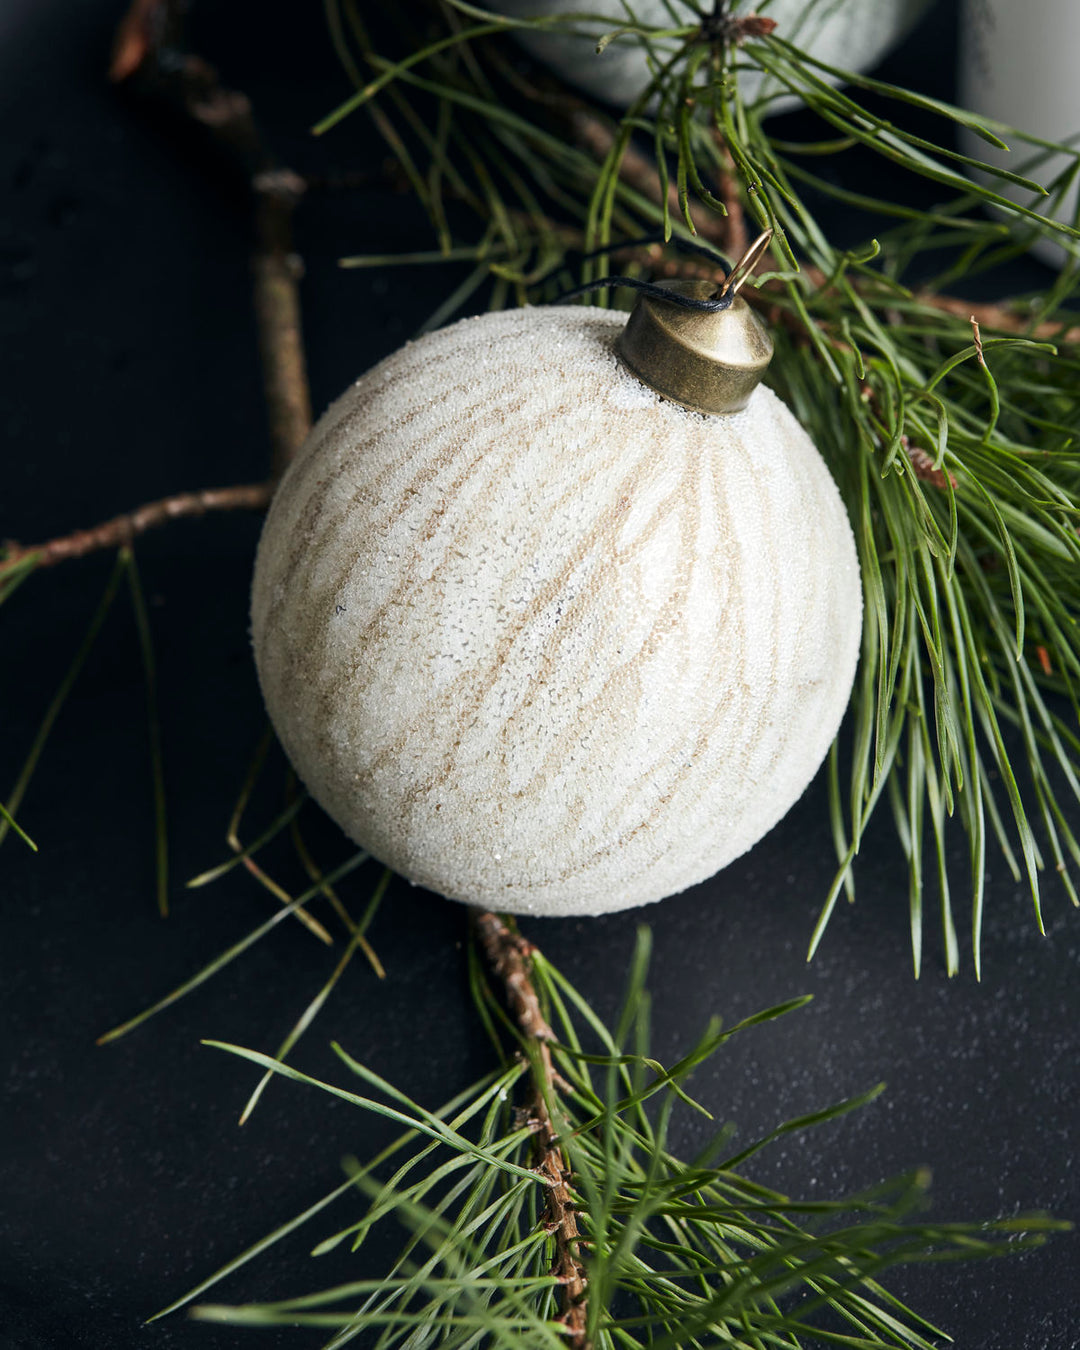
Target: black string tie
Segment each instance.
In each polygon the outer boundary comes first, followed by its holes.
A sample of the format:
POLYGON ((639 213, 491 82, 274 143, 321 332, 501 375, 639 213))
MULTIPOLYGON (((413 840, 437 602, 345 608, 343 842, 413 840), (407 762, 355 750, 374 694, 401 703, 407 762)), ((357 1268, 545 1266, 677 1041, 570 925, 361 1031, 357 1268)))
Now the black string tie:
POLYGON ((650 297, 672 303, 688 309, 709 312, 719 312, 729 309, 735 300, 735 294, 730 292, 702 299, 672 290, 662 285, 625 276, 608 276, 561 293, 553 303, 560 304, 601 289, 615 289, 626 287, 642 293, 650 297))
POLYGON ((553 303, 561 304, 598 290, 628 288, 649 296, 687 309, 713 313, 725 311, 731 307, 741 286, 773 236, 769 229, 759 236, 729 272, 726 259, 712 248, 673 236, 666 240, 659 234, 610 244, 581 256, 581 263, 627 248, 662 243, 674 247, 677 251, 702 256, 717 265, 722 274, 711 297, 699 298, 675 291, 656 283, 623 276, 607 276, 558 294, 553 303))

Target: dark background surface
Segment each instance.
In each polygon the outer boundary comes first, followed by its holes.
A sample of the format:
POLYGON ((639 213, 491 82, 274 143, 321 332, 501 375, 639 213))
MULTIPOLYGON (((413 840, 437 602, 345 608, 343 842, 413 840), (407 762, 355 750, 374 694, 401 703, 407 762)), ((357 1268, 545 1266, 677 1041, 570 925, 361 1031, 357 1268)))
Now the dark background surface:
MULTIPOLYGON (((257 520, 239 516, 173 526, 138 546, 158 657, 171 838, 172 918, 156 917, 144 685, 129 602, 121 597, 51 740, 20 817, 42 848, 38 857, 10 837, 0 851, 2 1012, 7 1060, 0 1142, 0 1348, 317 1345, 318 1333, 228 1331, 174 1319, 143 1329, 141 1320, 337 1183, 343 1154, 367 1155, 387 1136, 381 1124, 322 1094, 276 1081, 242 1131, 235 1123, 256 1073, 198 1042, 206 1035, 272 1051, 329 972, 334 956, 289 921, 212 983, 119 1043, 96 1050, 94 1037, 171 989, 269 914, 274 903, 238 871, 207 890, 185 892, 182 880, 226 856, 225 826, 264 721, 248 649, 245 606, 257 520)), ((1037 1207, 1080 1218, 1075 1151, 1078 921, 1058 888, 1047 886, 1047 938, 1037 933, 1028 896, 993 859, 980 985, 965 944, 963 974, 949 981, 931 923, 922 980, 911 980, 904 864, 883 814, 863 849, 856 906, 842 906, 812 966, 803 953, 834 868, 820 777, 793 812, 752 852, 705 885, 650 909, 593 920, 533 923, 527 931, 606 1013, 614 1009, 638 922, 653 926, 656 1053, 670 1060, 716 1011, 729 1021, 805 991, 816 995, 810 1009, 736 1042, 696 1077, 694 1090, 719 1118, 738 1121, 741 1139, 886 1079, 890 1091, 867 1110, 762 1154, 750 1174, 811 1198, 852 1191, 921 1162, 933 1168, 936 1217, 976 1219, 1037 1207)), ((267 441, 249 299, 248 220, 241 200, 107 86, 103 74, 120 2, 8 3, 0 14, 0 348, 3 352, 0 537, 43 538, 173 491, 262 477, 267 441)), ((433 1107, 490 1066, 464 983, 464 911, 397 883, 370 934, 388 971, 382 983, 358 960, 293 1060, 310 1073, 344 1081, 328 1048, 330 1037, 433 1107)), ((304 204, 297 241, 308 267, 302 295, 316 409, 410 335, 450 288, 445 272, 340 273, 335 259, 354 251, 432 247, 428 228, 406 201, 377 188, 304 204)), ((316 146, 304 130, 347 92, 315 7, 234 2, 197 13, 195 42, 254 103, 281 155, 300 167, 373 162, 366 123, 356 119, 316 146)), ((891 1283, 968 1350, 1061 1350, 1080 1345, 1076 1240, 1065 1236, 1039 1252, 1000 1263, 902 1272, 891 1283)), ((112 561, 101 556, 34 578, 0 614, 0 786, 6 791, 104 586, 112 561)), ((229 1301, 304 1293, 357 1271, 350 1261, 309 1263, 310 1245, 349 1217, 346 1204, 218 1291, 229 1301)), ((954 41, 948 5, 894 58, 892 74, 947 88, 954 41)), ((328 863, 346 855, 343 840, 310 809, 309 840, 328 863)), ((269 820, 279 805, 284 765, 273 761, 250 819, 269 820)), ((355 913, 378 873, 372 868, 346 883, 355 913)), ((1034 262, 1013 273, 1018 286, 1049 276, 1034 262)), ((966 846, 957 834, 952 851, 961 877, 966 846)))

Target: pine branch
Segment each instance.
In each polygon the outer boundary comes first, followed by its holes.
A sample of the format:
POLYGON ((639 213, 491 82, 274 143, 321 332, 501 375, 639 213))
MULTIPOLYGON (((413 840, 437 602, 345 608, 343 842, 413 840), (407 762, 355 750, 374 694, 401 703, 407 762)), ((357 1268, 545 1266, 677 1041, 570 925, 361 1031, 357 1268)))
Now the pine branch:
MULTIPOLYGON (((997 332, 1020 334, 1035 340, 1072 344, 1080 343, 1080 327, 1061 321, 1036 322, 1007 304, 972 301, 922 288, 913 293, 915 302, 966 321, 973 315, 982 326, 997 332)), ((731 155, 718 133, 712 133, 725 165, 715 170, 719 198, 725 206, 725 215, 701 212, 695 216, 696 234, 728 257, 737 258, 745 252, 748 237, 738 181, 731 168, 731 155)), ((637 193, 662 206, 663 195, 655 163, 632 144, 624 150, 618 168, 620 181, 637 193)), ((614 150, 616 137, 611 125, 589 108, 577 108, 571 121, 578 141, 600 163, 614 150)), ((654 275, 668 280, 677 277, 715 277, 716 269, 703 262, 664 256, 658 248, 648 256, 654 275)), ((770 278, 761 287, 744 290, 745 297, 760 309, 772 310, 768 297, 784 293, 785 282, 770 278)), ((805 264, 799 269, 809 290, 819 291, 827 287, 830 280, 821 268, 805 264)), ((677 188, 671 183, 667 193, 668 208, 675 214, 679 209, 677 188)), ((766 254, 754 270, 763 273, 773 265, 766 254)), ((612 249, 611 258, 633 256, 634 250, 612 249)), ((865 292, 872 279, 856 278, 856 288, 865 292)), ((772 317, 783 322, 782 316, 772 312, 772 317)))
POLYGON ((686 1092, 687 1077, 742 1031, 793 1013, 808 1001, 798 998, 723 1030, 714 1021, 692 1049, 668 1069, 648 1055, 648 931, 640 930, 623 1008, 611 1030, 561 973, 496 915, 473 913, 473 930, 504 990, 510 1021, 474 950, 470 955, 471 990, 482 1019, 505 1022, 527 1054, 504 1056, 501 1067, 432 1112, 335 1045, 352 1088, 316 1079, 258 1051, 218 1042, 206 1043, 281 1077, 397 1123, 404 1132, 370 1163, 348 1162, 348 1181, 174 1301, 159 1317, 192 1302, 350 1191, 361 1212, 314 1245, 313 1256, 368 1244, 387 1255, 387 1218, 406 1230, 405 1245, 377 1279, 366 1277, 297 1297, 261 1304, 197 1304, 192 1317, 237 1326, 313 1326, 332 1333, 328 1346, 340 1347, 366 1332, 384 1350, 428 1347, 561 1350, 567 1345, 674 1350, 707 1343, 743 1350, 836 1343, 872 1350, 933 1350, 941 1334, 877 1283, 882 1270, 905 1262, 948 1261, 1007 1254, 1069 1227, 1037 1214, 972 1225, 925 1220, 927 1176, 920 1169, 853 1196, 796 1200, 745 1178, 742 1165, 759 1150, 793 1133, 838 1119, 875 1099, 879 1089, 783 1124, 729 1157, 730 1131, 724 1130, 689 1164, 668 1151, 669 1118, 680 1103, 704 1111, 686 1092), (512 1109, 511 1099, 523 1087, 544 1121, 512 1109), (574 1244, 588 1245, 579 1261, 574 1244))
POLYGON ((534 1157, 538 1173, 550 1183, 545 1193, 548 1230, 555 1239, 555 1256, 551 1272, 562 1286, 562 1324, 568 1328, 568 1344, 575 1350, 587 1350, 587 1295, 585 1271, 577 1253, 580 1236, 574 1204, 568 1186, 570 1170, 559 1141, 549 1105, 558 1087, 565 1084, 554 1068, 549 1043, 556 1038, 544 1017, 531 976, 532 945, 489 910, 472 914, 475 931, 488 963, 503 984, 512 1012, 528 1048, 534 1074, 528 1109, 528 1123, 534 1132, 534 1157))
POLYGON ((359 107, 370 115, 431 219, 439 244, 427 258, 471 258, 471 279, 438 314, 442 322, 489 278, 491 306, 551 300, 575 283, 602 280, 620 253, 630 274, 650 266, 659 277, 709 273, 713 265, 626 245, 645 236, 699 236, 730 256, 741 223, 774 230, 774 271, 761 267, 747 295, 775 329, 776 355, 768 379, 818 445, 845 499, 859 549, 864 591, 864 649, 851 705, 852 746, 848 787, 841 787, 837 747, 830 768, 830 814, 840 867, 809 944, 815 951, 842 891, 854 900, 854 869, 864 833, 876 806, 887 799, 909 867, 912 946, 916 974, 921 962, 924 897, 936 879, 947 968, 960 966, 947 863, 949 831, 958 825, 969 840, 972 945, 977 973, 989 850, 997 848, 1018 881, 1025 874, 1039 926, 1043 868, 1080 904, 1069 869, 1080 864, 1080 838, 1071 823, 1080 794, 1080 645, 1076 624, 1080 559, 1080 400, 1076 395, 1078 263, 1024 304, 974 305, 950 293, 957 283, 1020 257, 1040 238, 1080 259, 1080 230, 1067 222, 1067 195, 1080 172, 1080 151, 984 121, 963 109, 823 63, 785 41, 781 29, 733 30, 729 6, 670 5, 663 25, 629 21, 606 36, 583 14, 507 20, 499 32, 470 0, 443 0, 441 26, 401 17, 401 55, 378 53, 357 17, 357 0, 330 0, 335 42, 358 90, 316 128, 326 131, 359 107), (550 33, 561 25, 567 38, 638 45, 647 84, 619 120, 576 96, 528 100, 497 48, 508 28, 550 33), (935 187, 932 208, 863 191, 862 164, 843 161, 868 156, 935 187), (813 207, 823 197, 881 223, 882 235, 848 251, 833 246, 813 207), (798 98, 822 124, 821 139, 781 141, 765 121, 775 95, 798 98), (1020 152, 1018 173, 955 152, 957 127, 1020 152), (442 197, 451 194, 477 214, 483 237, 460 245, 447 226, 442 197), (742 72, 752 72, 773 92, 750 99, 740 93, 742 72), (1050 156, 1063 166, 1046 188, 1030 177, 1050 156))

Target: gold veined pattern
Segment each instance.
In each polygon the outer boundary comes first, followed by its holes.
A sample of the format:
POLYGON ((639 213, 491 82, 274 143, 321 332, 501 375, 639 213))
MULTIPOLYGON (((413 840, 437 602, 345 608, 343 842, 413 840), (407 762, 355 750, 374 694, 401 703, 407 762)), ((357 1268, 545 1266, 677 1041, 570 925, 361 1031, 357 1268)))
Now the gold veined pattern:
POLYGON ((742 413, 709 417, 667 403, 627 373, 613 352, 623 315, 589 308, 540 308, 471 318, 401 349, 358 381, 325 415, 276 495, 260 544, 253 595, 255 650, 264 696, 282 743, 310 791, 351 837, 404 875, 449 897, 511 911, 544 914, 600 913, 656 900, 706 878, 755 843, 797 799, 820 765, 847 706, 862 627, 860 577, 850 526, 827 468, 787 408, 763 387, 742 413))

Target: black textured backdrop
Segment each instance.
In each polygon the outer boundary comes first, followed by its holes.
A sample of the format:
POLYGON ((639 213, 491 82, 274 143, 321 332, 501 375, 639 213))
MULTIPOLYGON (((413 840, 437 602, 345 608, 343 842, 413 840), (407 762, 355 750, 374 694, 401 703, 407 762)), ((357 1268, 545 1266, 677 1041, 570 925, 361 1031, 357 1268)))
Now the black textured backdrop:
MULTIPOLYGON (((51 739, 21 816, 43 849, 36 858, 10 837, 0 851, 5 1096, 0 1135, 0 1348, 103 1347, 112 1350, 317 1343, 317 1334, 226 1331, 175 1319, 144 1329, 142 1319, 335 1184, 342 1154, 368 1154, 386 1135, 381 1124, 315 1092, 275 1082, 247 1127, 235 1126, 255 1073, 198 1043, 206 1035, 271 1050, 329 971, 327 952, 289 922, 220 978, 117 1045, 95 1050, 93 1037, 167 991, 266 916, 268 900, 238 872, 206 891, 184 892, 182 880, 225 856, 224 827, 263 719, 248 651, 245 602, 257 520, 238 517, 183 524, 147 538, 138 549, 158 652, 172 847, 173 917, 156 918, 144 689, 130 607, 122 596, 51 739)), ((833 869, 821 780, 754 851, 707 884, 639 914, 533 924, 528 930, 605 1011, 613 1008, 639 921, 653 925, 657 1053, 670 1058, 715 1010, 729 1021, 804 991, 816 995, 809 1010, 739 1041, 698 1075, 695 1090, 719 1117, 738 1121, 742 1138, 886 1079, 890 1091, 868 1110, 762 1155, 753 1174, 812 1197, 857 1189, 920 1162, 933 1167, 937 1216, 968 1219, 1039 1207, 1080 1218, 1074 1159, 1078 920, 1053 884, 1046 895, 1048 937, 1037 934, 1028 897, 996 860, 990 874, 983 978, 946 979, 932 922, 922 981, 910 978, 904 868, 884 818, 866 843, 855 907, 842 906, 815 963, 804 964, 806 942, 833 869)), ((107 87, 102 75, 121 0, 7 0, 0 13, 0 429, 0 536, 45 537, 172 491, 261 477, 266 439, 249 296, 247 219, 239 198, 107 87)), ((433 1106, 488 1066, 464 985, 462 909, 397 884, 371 932, 389 976, 380 984, 359 961, 294 1059, 308 1071, 342 1080, 326 1044, 332 1038, 433 1106)), ((426 225, 403 199, 375 190, 305 204, 297 240, 308 264, 303 296, 315 404, 321 409, 347 381, 406 339, 446 292, 445 273, 340 273, 336 257, 368 249, 431 247, 426 225)), ((195 39, 231 82, 250 92, 281 155, 300 166, 372 162, 366 123, 356 118, 319 146, 303 130, 346 92, 315 5, 197 5, 195 39)), ((900 1273, 892 1282, 968 1350, 1061 1350, 1080 1345, 1075 1239, 1065 1237, 1020 1260, 900 1273)), ((33 579, 0 615, 0 786, 5 792, 104 585, 111 562, 101 556, 33 579)), ((304 1254, 330 1218, 224 1287, 231 1300, 305 1292, 355 1269, 346 1261, 314 1268, 304 1254)), ((894 58, 892 73, 948 89, 954 39, 948 4, 894 58)), ((335 830, 311 826, 321 857, 344 856, 335 830)), ((1020 286, 1046 275, 1032 263, 1013 274, 1020 286)), ((362 873, 347 884, 357 905, 370 882, 362 873)), ((255 806, 266 820, 276 807, 269 789, 255 806)))

